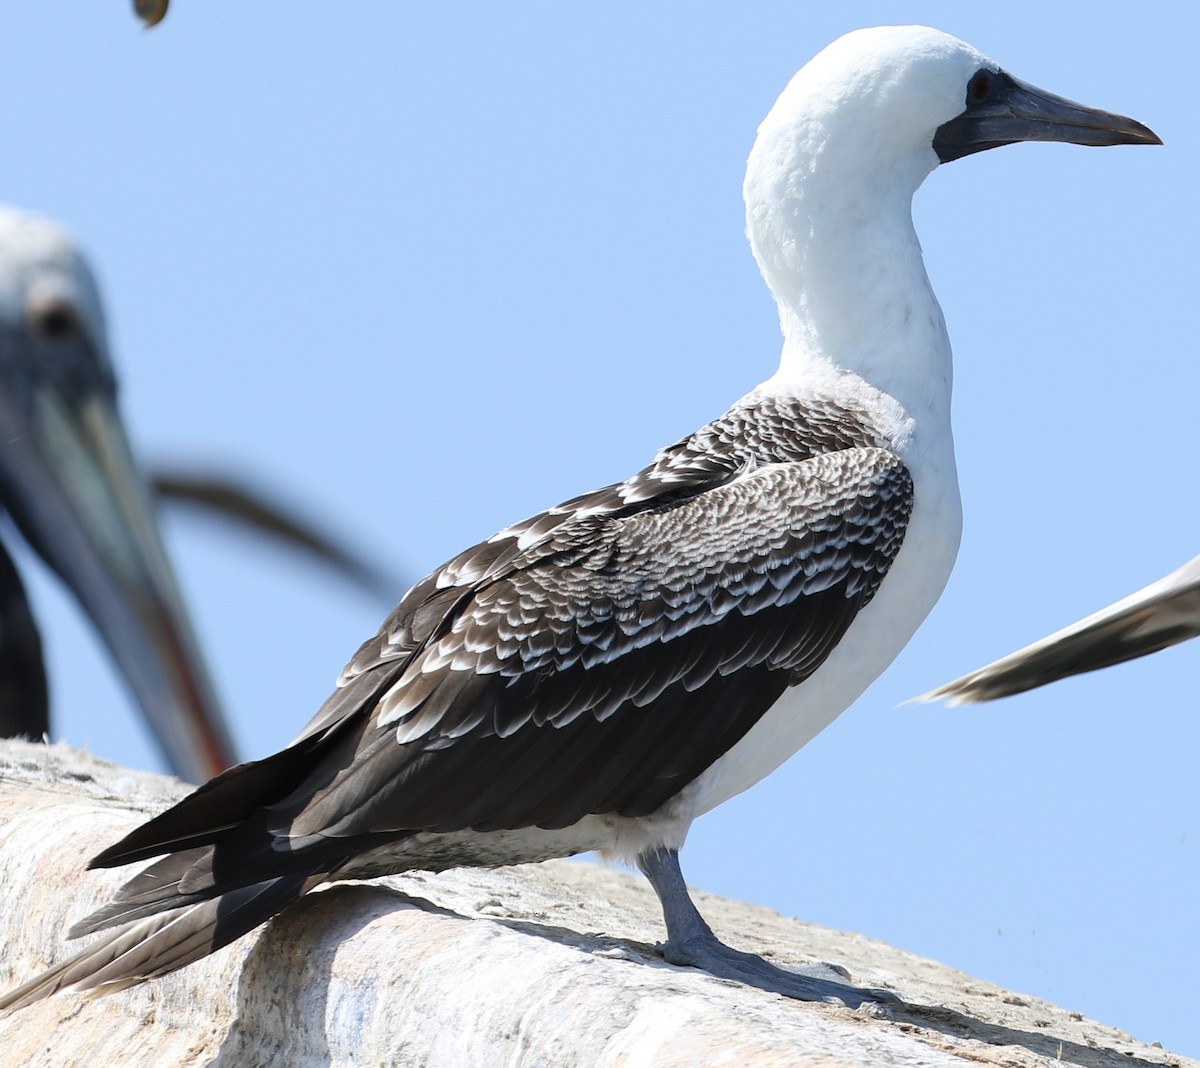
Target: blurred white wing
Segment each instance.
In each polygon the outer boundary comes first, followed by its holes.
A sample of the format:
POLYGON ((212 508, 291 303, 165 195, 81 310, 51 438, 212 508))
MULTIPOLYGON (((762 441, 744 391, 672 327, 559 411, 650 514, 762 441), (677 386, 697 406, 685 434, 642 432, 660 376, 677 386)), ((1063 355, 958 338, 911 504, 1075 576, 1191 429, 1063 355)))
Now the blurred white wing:
POLYGON ((1099 669, 1148 654, 1200 635, 1200 556, 1172 573, 1116 603, 1033 644, 918 697, 924 701, 944 699, 953 704, 973 703, 1013 695, 1069 676, 1099 669))

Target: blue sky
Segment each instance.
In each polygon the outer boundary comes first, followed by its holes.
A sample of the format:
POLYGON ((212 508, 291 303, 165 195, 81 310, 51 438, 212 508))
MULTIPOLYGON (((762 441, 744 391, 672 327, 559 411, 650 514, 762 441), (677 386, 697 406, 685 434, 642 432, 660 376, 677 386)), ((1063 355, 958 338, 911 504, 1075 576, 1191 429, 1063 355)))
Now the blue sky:
MULTIPOLYGON (((1193 337, 1200 131, 1191 84, 1200 14, 1183 4, 1116 19, 1084 4, 728 4, 302 5, 176 0, 164 25, 142 32, 125 4, 41 0, 5 11, 0 199, 62 219, 87 245, 105 290, 126 418, 143 457, 208 462, 253 474, 404 575, 414 577, 507 522, 641 467, 657 448, 711 418, 773 370, 779 347, 774 309, 745 245, 739 184, 756 125, 794 70, 832 38, 859 25, 924 21, 967 39, 1026 81, 1148 122, 1167 143, 1160 149, 1023 145, 942 167, 916 196, 915 219, 956 350, 955 428, 967 526, 957 568, 943 599, 903 655, 848 713, 767 781, 696 823, 682 861, 693 885, 885 940, 1200 1057, 1200 1020, 1195 1012, 1197 843, 1195 647, 1186 647, 1003 703, 967 710, 899 703, 1118 598, 1195 555, 1197 345, 1193 337)), ((283 553, 183 516, 169 524, 172 551, 246 757, 277 749, 303 724, 385 609, 283 553)), ((36 574, 33 589, 49 646, 59 736, 136 767, 159 766, 89 630, 51 580, 36 574)))

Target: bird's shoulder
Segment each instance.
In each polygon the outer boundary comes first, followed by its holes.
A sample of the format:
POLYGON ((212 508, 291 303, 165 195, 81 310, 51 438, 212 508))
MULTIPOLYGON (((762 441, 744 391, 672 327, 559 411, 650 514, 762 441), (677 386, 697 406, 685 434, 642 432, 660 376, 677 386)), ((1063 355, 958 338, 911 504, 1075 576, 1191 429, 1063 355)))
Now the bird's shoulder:
POLYGON ((863 419, 819 401, 752 392, 716 419, 658 451, 649 464, 625 480, 582 494, 508 526, 458 554, 411 587, 376 635, 362 645, 343 673, 343 681, 386 661, 406 657, 427 640, 463 595, 504 575, 527 568, 551 557, 563 561, 572 551, 581 552, 602 541, 614 522, 698 498, 759 467, 806 461, 820 455, 883 444, 880 435, 863 419))

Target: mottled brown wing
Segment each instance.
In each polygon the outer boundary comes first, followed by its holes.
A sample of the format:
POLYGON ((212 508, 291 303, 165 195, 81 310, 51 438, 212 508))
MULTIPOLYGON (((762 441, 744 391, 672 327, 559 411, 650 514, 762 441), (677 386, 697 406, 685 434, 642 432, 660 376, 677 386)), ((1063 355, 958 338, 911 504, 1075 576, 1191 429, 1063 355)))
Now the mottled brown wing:
POLYGON ((323 840, 416 831, 568 826, 589 813, 647 814, 660 806, 737 742, 787 688, 814 672, 877 589, 901 544, 912 504, 911 476, 895 456, 881 449, 850 449, 797 463, 766 466, 679 502, 625 516, 579 515, 502 575, 471 588, 378 701, 372 724, 340 759, 340 771, 303 785, 274 808, 270 827, 297 848, 323 840))

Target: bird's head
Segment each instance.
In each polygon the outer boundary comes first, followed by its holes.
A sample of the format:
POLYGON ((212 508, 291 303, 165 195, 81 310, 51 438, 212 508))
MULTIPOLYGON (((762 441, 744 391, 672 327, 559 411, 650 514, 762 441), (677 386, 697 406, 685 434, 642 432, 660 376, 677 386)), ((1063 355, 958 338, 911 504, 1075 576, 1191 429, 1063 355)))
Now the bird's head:
MULTIPOLYGON (((744 187, 748 235, 759 267, 780 304, 785 333, 796 332, 787 323, 820 287, 823 304, 840 312, 864 287, 864 271, 879 270, 879 264, 920 254, 912 235, 911 199, 923 180, 938 164, 1001 145, 1034 140, 1100 145, 1161 143, 1153 132, 1134 120, 1072 102, 1019 81, 982 53, 955 37, 925 26, 860 29, 841 37, 818 54, 794 76, 760 126, 749 160, 744 187)), ((903 263, 913 278, 920 274, 912 263, 903 263)))
POLYGON ((846 34, 819 53, 795 75, 761 125, 750 169, 789 167, 792 182, 803 182, 806 173, 832 169, 844 180, 891 187, 908 197, 935 166, 979 151, 1021 141, 1059 141, 1085 145, 1160 144, 1158 137, 1144 125, 1125 117, 1078 104, 1018 80, 973 47, 948 34, 921 25, 863 29, 846 34))
POLYGON ((100 297, 90 269, 69 235, 52 221, 0 205, 0 479, 0 503, 33 546, 76 594, 111 650, 175 768, 198 781, 228 765, 231 750, 162 542, 148 489, 135 462, 117 409, 115 377, 109 355, 100 297))
POLYGON ((6 398, 32 403, 33 390, 39 386, 79 396, 112 392, 115 386, 101 301, 92 273, 69 234, 53 221, 0 204, 0 369, 6 398))

